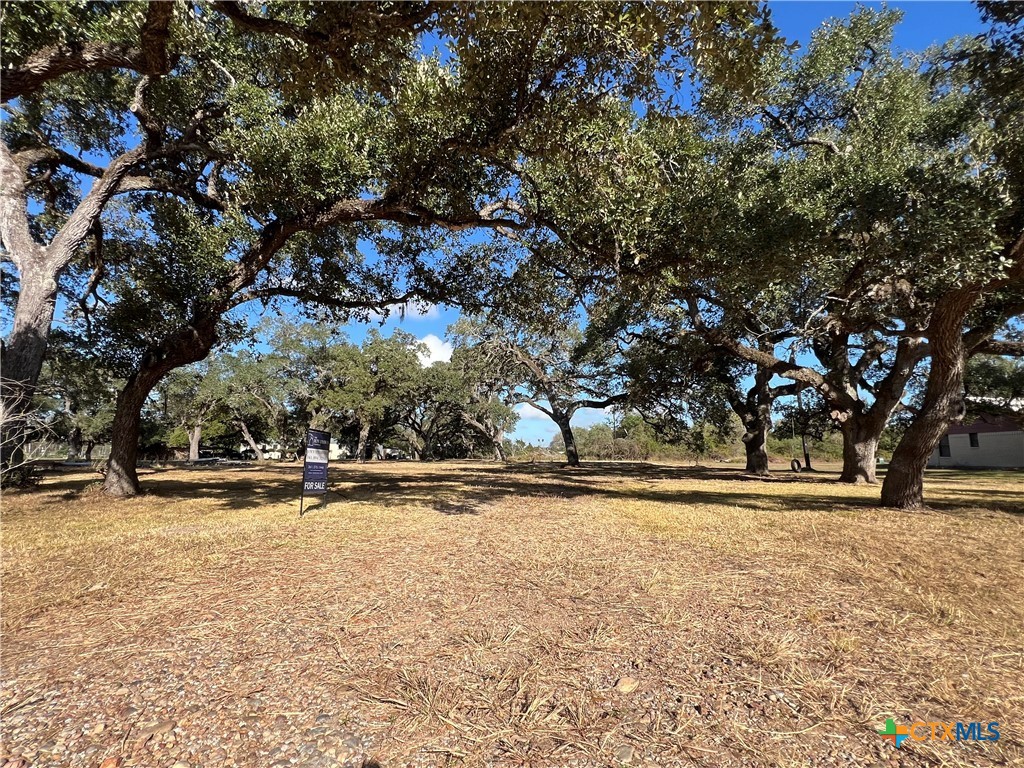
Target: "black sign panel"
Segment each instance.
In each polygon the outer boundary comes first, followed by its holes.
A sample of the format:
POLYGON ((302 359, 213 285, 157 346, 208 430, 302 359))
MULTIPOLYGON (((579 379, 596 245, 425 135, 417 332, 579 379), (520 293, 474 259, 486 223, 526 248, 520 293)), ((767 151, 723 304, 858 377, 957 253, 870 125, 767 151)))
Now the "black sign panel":
POLYGON ((303 476, 303 495, 322 495, 327 493, 327 475, 329 458, 330 438, 330 433, 324 431, 311 429, 307 431, 303 476))

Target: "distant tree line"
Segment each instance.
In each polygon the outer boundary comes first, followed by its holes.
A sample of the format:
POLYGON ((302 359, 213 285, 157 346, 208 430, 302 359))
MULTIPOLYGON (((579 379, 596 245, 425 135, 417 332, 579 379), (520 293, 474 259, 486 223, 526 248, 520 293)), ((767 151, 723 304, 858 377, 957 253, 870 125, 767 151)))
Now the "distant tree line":
MULTIPOLYGON (((382 449, 393 449, 414 460, 538 458, 537 448, 509 437, 519 421, 516 406, 540 407, 559 431, 546 447, 548 459, 561 454, 570 465, 586 460, 660 461, 747 460, 747 471, 767 471, 769 457, 801 459, 804 438, 817 461, 843 461, 843 434, 821 397, 780 400, 770 415, 772 426, 761 444, 751 446, 742 413, 731 408, 727 392, 717 404, 702 390, 707 409, 691 407, 677 413, 641 411, 630 392, 638 391, 624 359, 612 355, 589 382, 583 364, 570 367, 571 376, 555 379, 549 347, 524 359, 524 351, 509 352, 507 336, 477 320, 463 319, 450 329, 456 343, 450 359, 428 363, 426 345, 400 329, 387 338, 371 328, 361 345, 321 326, 280 320, 266 324, 238 349, 216 351, 203 362, 176 369, 159 384, 142 409, 139 448, 142 459, 198 461, 206 455, 257 460, 301 457, 306 428, 327 429, 350 457, 360 462, 383 457, 382 449), (548 405, 548 396, 558 403, 587 403, 598 387, 615 381, 623 394, 595 401, 611 415, 591 426, 574 426, 548 405), (546 394, 537 394, 539 380, 547 382, 546 394), (761 454, 753 470, 750 454, 761 454)), ((94 447, 109 443, 120 381, 72 337, 61 331, 54 333, 36 397, 36 421, 27 438, 64 444, 68 460, 91 460, 94 447)), ((970 361, 965 378, 970 416, 1001 412, 1024 398, 1024 362, 997 356, 977 356, 970 361)), ((879 438, 882 451, 890 456, 923 395, 921 382, 911 386, 903 415, 892 420, 879 438)), ((561 339, 572 349, 569 337, 582 344, 582 335, 574 330, 561 339)))

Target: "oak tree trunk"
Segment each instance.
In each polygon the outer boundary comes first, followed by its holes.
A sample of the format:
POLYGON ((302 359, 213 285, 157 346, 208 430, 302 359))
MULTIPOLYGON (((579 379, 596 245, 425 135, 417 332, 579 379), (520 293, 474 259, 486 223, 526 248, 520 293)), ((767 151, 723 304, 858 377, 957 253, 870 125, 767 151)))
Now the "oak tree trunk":
POLYGON ((876 484, 877 448, 883 432, 892 414, 900 404, 907 385, 917 366, 927 353, 927 345, 922 337, 904 337, 899 340, 888 372, 872 389, 873 401, 867 405, 858 395, 850 394, 858 389, 863 371, 848 364, 849 338, 845 334, 831 358, 824 358, 828 365, 834 369, 836 375, 830 395, 825 393, 831 408, 831 416, 839 425, 843 441, 843 467, 839 481, 854 484, 876 484))
POLYGON ((206 357, 216 341, 216 327, 220 315, 208 315, 199 318, 191 325, 176 329, 158 345, 147 351, 135 372, 129 376, 117 399, 112 429, 110 457, 103 488, 106 493, 120 498, 138 494, 140 490, 136 466, 140 433, 141 411, 151 392, 167 373, 179 367, 201 360, 206 357))
POLYGON ((494 425, 491 419, 487 418, 477 420, 467 413, 463 411, 463 417, 469 425, 475 429, 492 443, 495 460, 500 462, 507 463, 507 458, 503 444, 504 431, 494 425))
POLYGON ((507 459, 501 437, 499 437, 494 439, 493 443, 494 457, 495 460, 503 463, 507 463, 507 459))
POLYGON ((772 425, 771 408, 774 398, 770 385, 772 374, 760 368, 755 373, 753 386, 744 394, 734 389, 730 390, 729 398, 730 406, 740 419, 745 431, 741 439, 744 444, 746 460, 745 472, 762 476, 769 475, 769 464, 766 446, 769 431, 772 425))
POLYGON ((950 414, 962 405, 962 382, 943 382, 928 386, 928 391, 934 394, 935 410, 928 412, 923 411, 904 433, 894 453, 883 482, 881 500, 882 506, 903 509, 915 509, 923 506, 923 482, 928 460, 952 421, 950 414))
POLYGON ((409 444, 413 454, 414 459, 420 461, 428 461, 434 459, 434 439, 433 435, 421 429, 418 429, 413 431, 409 444))
POLYGON ((839 480, 844 483, 861 484, 876 484, 877 447, 885 424, 885 420, 874 420, 861 415, 852 415, 840 425, 843 441, 843 467, 839 480))
POLYGON ((426 461, 429 450, 429 445, 422 428, 409 426, 406 435, 413 461, 426 461))
POLYGON ((92 461, 92 453, 95 446, 95 442, 89 439, 86 444, 84 456, 84 460, 90 462, 92 461))
POLYGON ((239 420, 238 423, 244 439, 246 443, 253 451, 257 461, 261 462, 265 460, 265 456, 262 450, 253 438, 246 424, 243 420, 239 420))
POLYGON ((963 338, 963 321, 976 299, 976 293, 964 291, 942 298, 936 305, 931 318, 929 339, 930 343, 931 364, 923 401, 916 417, 904 433, 894 452, 882 486, 881 500, 882 506, 903 509, 915 509, 923 506, 923 481, 927 463, 934 449, 953 421, 961 419, 965 413, 963 384, 966 359, 966 350, 963 338))
POLYGON ((4 470, 22 463, 28 416, 45 355, 48 336, 54 313, 57 285, 46 264, 28 264, 23 266, 11 333, 3 343, 0 379, 0 465, 4 470))
POLYGON ((764 419, 757 418, 751 423, 745 424, 746 431, 742 438, 745 447, 746 459, 745 471, 749 473, 764 476, 769 474, 769 462, 766 448, 769 425, 764 419))
POLYGON ((560 431, 564 444, 567 461, 568 466, 580 466, 580 461, 578 451, 570 421, 570 417, 560 413, 555 413, 553 417, 560 431))
POLYGON ((202 430, 201 424, 196 424, 189 434, 189 462, 194 463, 198 461, 200 457, 200 446, 202 430))
POLYGON ((368 422, 364 422, 360 427, 357 449, 357 459, 358 463, 366 463, 367 444, 370 431, 370 425, 368 422))
POLYGON ((27 425, 27 418, 44 359, 57 293, 57 281, 86 238, 92 233, 105 205, 116 192, 122 180, 146 154, 144 146, 132 149, 113 160, 101 178, 97 179, 62 227, 45 247, 34 239, 27 217, 27 179, 4 142, 0 142, 0 234, 6 255, 17 267, 19 275, 19 291, 10 334, 2 345, 2 373, 0 387, 0 471, 20 464, 27 425))
POLYGON ((150 393, 163 375, 153 368, 146 368, 131 375, 118 395, 112 427, 111 448, 103 489, 108 494, 119 497, 133 496, 141 492, 136 468, 139 440, 142 408, 150 393))
POLYGON ((80 427, 74 427, 70 433, 68 443, 69 442, 67 460, 74 461, 78 459, 81 453, 83 444, 82 431, 80 427))

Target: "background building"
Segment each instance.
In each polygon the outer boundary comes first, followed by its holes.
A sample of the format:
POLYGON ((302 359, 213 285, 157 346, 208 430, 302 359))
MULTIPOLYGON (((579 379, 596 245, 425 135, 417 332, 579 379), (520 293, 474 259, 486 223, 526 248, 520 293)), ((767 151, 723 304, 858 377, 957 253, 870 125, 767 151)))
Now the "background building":
POLYGON ((1004 413, 980 415, 970 423, 952 425, 933 452, 928 467, 965 467, 1024 468, 1024 433, 1017 417, 1004 413))

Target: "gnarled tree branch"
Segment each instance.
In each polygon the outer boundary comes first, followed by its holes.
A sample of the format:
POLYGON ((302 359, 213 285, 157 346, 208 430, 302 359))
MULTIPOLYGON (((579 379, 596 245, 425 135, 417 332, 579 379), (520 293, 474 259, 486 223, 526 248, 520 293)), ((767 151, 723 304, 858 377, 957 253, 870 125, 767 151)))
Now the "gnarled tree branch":
POLYGON ((34 94, 48 82, 66 74, 120 68, 132 70, 144 75, 166 74, 173 68, 176 58, 167 51, 169 29, 175 6, 174 2, 149 2, 146 19, 140 32, 140 46, 123 43, 106 43, 75 41, 45 47, 31 54, 21 65, 4 68, 2 76, 3 102, 34 94))

